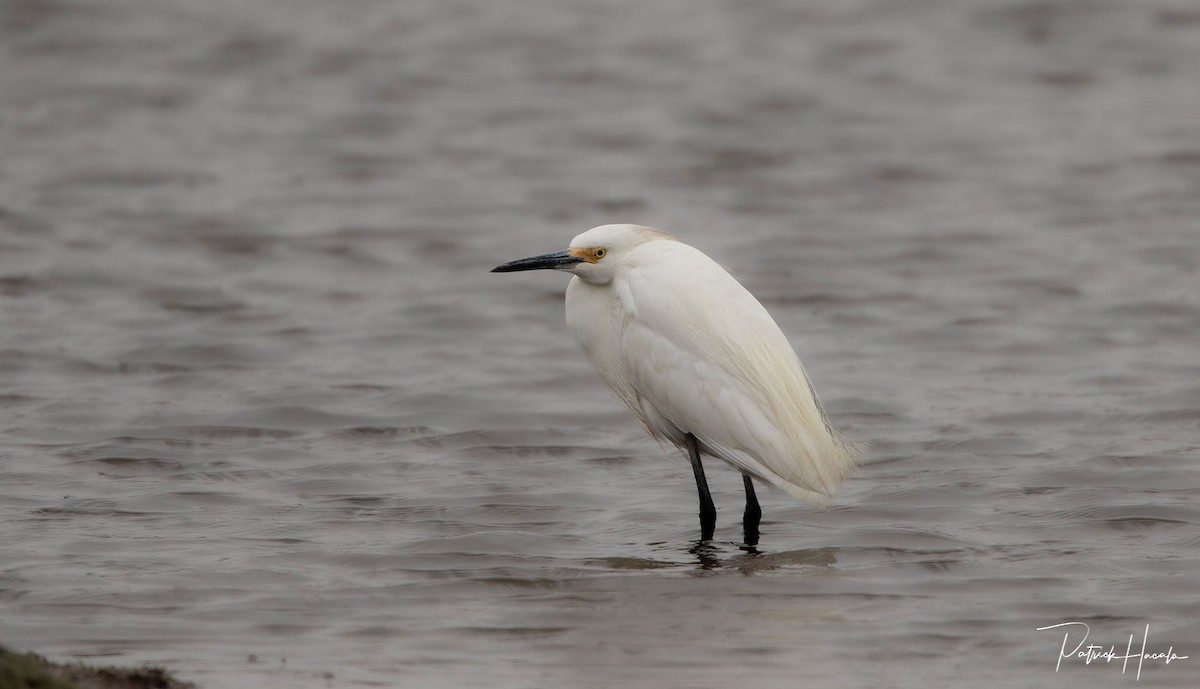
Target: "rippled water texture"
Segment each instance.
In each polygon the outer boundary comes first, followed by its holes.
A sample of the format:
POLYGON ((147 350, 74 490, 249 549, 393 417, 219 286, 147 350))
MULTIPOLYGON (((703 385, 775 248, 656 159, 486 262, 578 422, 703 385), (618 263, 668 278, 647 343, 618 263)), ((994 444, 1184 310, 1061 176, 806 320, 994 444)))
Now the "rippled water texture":
POLYGON ((0 11, 0 643, 66 658, 162 663, 208 687, 1134 687, 1118 663, 1066 661, 1056 674, 1060 621, 1086 621, 1106 649, 1150 625, 1148 652, 1173 646, 1189 660, 1146 662, 1138 687, 1193 687, 1200 661, 1200 12, 1187 0, 639 2, 9 0, 0 11), (715 256, 758 294, 799 349, 837 423, 871 445, 865 465, 825 511, 764 490, 764 537, 757 553, 739 549, 740 480, 732 470, 708 463, 719 511, 717 542, 698 548, 694 486, 685 461, 645 438, 585 364, 563 323, 561 274, 489 275, 496 263, 559 248, 584 228, 618 220, 660 225, 715 256))

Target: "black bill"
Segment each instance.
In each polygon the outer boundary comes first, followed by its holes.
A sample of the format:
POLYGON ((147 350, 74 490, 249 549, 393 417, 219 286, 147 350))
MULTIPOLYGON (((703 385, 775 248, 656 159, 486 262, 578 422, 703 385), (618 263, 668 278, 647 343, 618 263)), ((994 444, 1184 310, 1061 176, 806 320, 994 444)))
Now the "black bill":
POLYGON ((562 269, 580 262, 584 259, 571 255, 568 250, 515 260, 493 268, 490 272, 511 272, 544 269, 562 269))

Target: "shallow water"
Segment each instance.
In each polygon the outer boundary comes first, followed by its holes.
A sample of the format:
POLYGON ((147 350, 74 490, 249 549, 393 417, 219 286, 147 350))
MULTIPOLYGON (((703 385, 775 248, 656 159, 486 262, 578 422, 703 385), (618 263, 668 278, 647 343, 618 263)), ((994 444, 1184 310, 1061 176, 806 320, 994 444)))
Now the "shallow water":
POLYGON ((1061 621, 1086 621, 1106 649, 1149 625, 1148 652, 1173 647, 1188 660, 1145 662, 1138 687, 1189 687, 1200 659, 1200 128, 1200 14, 1190 2, 649 2, 258 2, 21 2, 0 7, 0 642, 62 658, 164 663, 205 687, 1111 686, 1136 680, 1116 662, 1057 661, 1061 621), (739 548, 740 479, 711 460, 708 471, 719 509, 717 542, 698 547, 694 489, 686 463, 645 438, 585 364, 561 321, 562 275, 489 275, 499 262, 559 248, 584 228, 616 220, 656 224, 711 253, 758 295, 793 339, 837 424, 871 444, 865 465, 824 511, 763 490, 764 538, 756 552, 739 548))

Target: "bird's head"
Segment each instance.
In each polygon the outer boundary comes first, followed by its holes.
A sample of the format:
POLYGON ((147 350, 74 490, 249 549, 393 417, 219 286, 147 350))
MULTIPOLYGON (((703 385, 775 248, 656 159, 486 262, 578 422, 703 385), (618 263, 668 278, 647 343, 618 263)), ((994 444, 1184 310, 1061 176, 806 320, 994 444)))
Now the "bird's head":
POLYGON ((616 271, 627 262, 631 251, 640 244, 655 240, 673 240, 672 236, 658 229, 639 225, 613 224, 593 228, 575 237, 566 250, 512 261, 493 268, 491 272, 509 272, 544 269, 569 271, 584 281, 593 284, 606 284, 611 282, 616 271))

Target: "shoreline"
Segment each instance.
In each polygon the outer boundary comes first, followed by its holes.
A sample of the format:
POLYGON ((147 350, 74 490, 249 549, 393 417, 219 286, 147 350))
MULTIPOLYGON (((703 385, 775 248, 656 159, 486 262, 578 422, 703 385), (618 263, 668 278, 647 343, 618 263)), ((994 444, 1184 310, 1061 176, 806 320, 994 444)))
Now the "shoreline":
POLYGON ((59 663, 33 652, 19 653, 0 644, 0 689, 128 689, 198 689, 197 685, 177 679, 166 668, 150 665, 137 667, 95 666, 79 662, 59 663))

